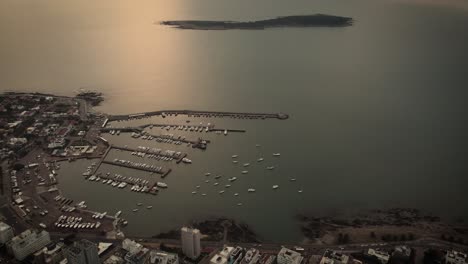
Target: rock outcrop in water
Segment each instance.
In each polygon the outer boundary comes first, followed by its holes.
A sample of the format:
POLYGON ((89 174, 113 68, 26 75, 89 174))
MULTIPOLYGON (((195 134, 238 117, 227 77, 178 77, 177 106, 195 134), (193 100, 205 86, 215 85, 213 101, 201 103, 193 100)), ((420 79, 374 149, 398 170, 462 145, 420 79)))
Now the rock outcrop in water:
POLYGON ((161 21, 162 25, 172 26, 181 29, 204 30, 221 30, 238 29, 257 30, 270 28, 289 27, 336 27, 351 26, 353 23, 353 19, 348 17, 335 16, 322 14, 317 14, 313 15, 287 16, 264 20, 242 22, 236 21, 215 21, 191 20, 161 21))

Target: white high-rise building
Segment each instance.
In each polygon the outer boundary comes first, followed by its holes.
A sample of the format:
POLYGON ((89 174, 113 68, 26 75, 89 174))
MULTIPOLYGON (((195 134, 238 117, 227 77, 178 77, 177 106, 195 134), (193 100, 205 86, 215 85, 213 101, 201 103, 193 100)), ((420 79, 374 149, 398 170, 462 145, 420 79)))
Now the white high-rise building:
POLYGON ((3 222, 0 222, 0 245, 4 244, 13 238, 13 236, 14 236, 12 227, 3 222))
POLYGON ((43 230, 42 232, 32 231, 28 229, 19 235, 14 237, 7 243, 7 247, 11 253, 15 256, 16 259, 20 261, 24 259, 29 255, 43 248, 51 242, 50 238, 49 233, 43 230))
POLYGON ((201 248, 200 244, 201 234, 199 230, 197 229, 192 229, 187 227, 183 227, 181 230, 181 234, 182 250, 184 254, 188 257, 192 259, 195 259, 199 257, 201 253, 201 248))

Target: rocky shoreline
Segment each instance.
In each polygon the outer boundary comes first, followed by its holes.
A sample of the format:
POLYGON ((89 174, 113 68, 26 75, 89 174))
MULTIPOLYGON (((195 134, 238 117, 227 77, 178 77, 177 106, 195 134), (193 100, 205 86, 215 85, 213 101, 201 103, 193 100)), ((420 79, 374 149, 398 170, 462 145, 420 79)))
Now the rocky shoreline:
POLYGON ((442 222, 440 218, 436 216, 425 214, 416 209, 406 208, 394 208, 386 210, 373 210, 365 211, 355 215, 350 216, 320 217, 307 216, 302 214, 296 216, 300 223, 302 232, 306 238, 307 242, 322 244, 336 244, 357 243, 373 241, 403 241, 412 240, 423 237, 431 237, 439 239, 452 238, 455 240, 468 243, 468 226, 464 225, 453 225, 442 222))
MULTIPOLYGON (((217 219, 212 219, 200 221, 193 221, 189 226, 199 229, 203 236, 202 240, 217 241, 222 241, 224 236, 224 228, 227 228, 227 241, 234 242, 238 243, 242 242, 251 243, 256 243, 261 242, 253 230, 246 224, 237 222, 233 219, 221 218, 215 218, 217 219)), ((167 232, 161 233, 153 236, 153 238, 164 239, 180 239, 180 229, 175 229, 167 232)))

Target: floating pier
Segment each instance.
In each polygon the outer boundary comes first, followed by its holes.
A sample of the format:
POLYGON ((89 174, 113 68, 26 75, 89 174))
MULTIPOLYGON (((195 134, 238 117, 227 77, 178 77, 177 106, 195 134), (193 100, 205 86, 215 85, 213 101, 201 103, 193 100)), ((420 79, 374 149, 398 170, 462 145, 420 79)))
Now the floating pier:
POLYGON ((177 164, 181 162, 187 155, 186 153, 179 153, 181 154, 174 153, 174 155, 171 155, 163 152, 159 152, 153 151, 150 149, 146 150, 142 149, 134 149, 127 147, 117 146, 113 145, 112 144, 111 149, 116 149, 124 151, 133 152, 139 152, 147 154, 152 154, 161 156, 166 157, 173 158, 175 159, 177 164))
POLYGON ((134 169, 144 171, 156 173, 161 175, 162 178, 166 177, 172 170, 170 169, 161 168, 160 170, 152 168, 140 166, 136 166, 129 164, 119 162, 109 161, 103 160, 102 163, 107 164, 134 169))

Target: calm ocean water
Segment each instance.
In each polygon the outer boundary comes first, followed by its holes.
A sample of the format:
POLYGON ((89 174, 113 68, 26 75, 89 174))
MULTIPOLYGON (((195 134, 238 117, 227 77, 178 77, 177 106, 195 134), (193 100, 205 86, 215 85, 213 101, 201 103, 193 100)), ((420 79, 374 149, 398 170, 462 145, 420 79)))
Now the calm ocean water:
MULTIPOLYGON (((466 149, 468 66, 468 7, 460 1, 444 1, 443 5, 430 1, 314 1, 246 0, 226 1, 212 0, 182 1, 83 1, 75 2, 53 1, 5 0, 0 2, 0 91, 37 91, 71 95, 80 87, 104 91, 107 100, 97 110, 109 113, 125 113, 162 109, 194 109, 236 111, 287 112, 291 118, 285 121, 269 120, 264 121, 192 119, 192 123, 210 122, 219 127, 247 129, 248 133, 223 136, 202 134, 213 141, 206 152, 133 139, 127 136, 105 136, 116 144, 136 146, 142 145, 187 151, 194 163, 190 165, 171 165, 174 170, 166 179, 169 188, 156 197, 138 194, 84 181, 81 173, 85 162, 65 163, 60 176, 60 185, 66 194, 77 201, 86 200, 91 208, 111 212, 123 210, 130 223, 125 233, 137 235, 151 235, 177 227, 193 219, 222 216, 232 217, 250 224, 263 239, 274 241, 298 241, 302 237, 294 216, 298 213, 321 214, 347 212, 365 208, 399 206, 420 208, 451 219, 468 218, 466 149), (312 13, 324 13, 355 17, 355 26, 344 28, 279 29, 260 31, 184 31, 161 27, 153 22, 171 19, 204 19, 243 20, 312 13), (236 176, 240 179, 222 196, 217 193, 222 188, 204 183, 206 172, 223 174, 222 187, 228 177, 236 176), (248 175, 240 175, 241 168, 231 163, 232 154, 239 154, 240 163, 251 162, 248 175), (153 206, 152 210, 130 213, 138 201, 153 206), (190 194, 198 184, 207 197, 190 194), (254 161, 263 155, 265 162, 261 166, 254 161), (249 187, 257 188, 255 195, 246 193, 249 187), (281 158, 272 158, 272 152, 281 152, 281 158), (270 189, 273 184, 281 185, 277 192, 270 189), (276 167, 272 172, 264 169, 270 164, 276 167), (298 179, 293 184, 287 180, 291 177, 298 179)), ((101 171, 148 178, 156 176, 103 165, 101 171)), ((152 121, 168 123, 185 123, 185 118, 152 121)), ((138 158, 115 151, 108 157, 138 158)))

